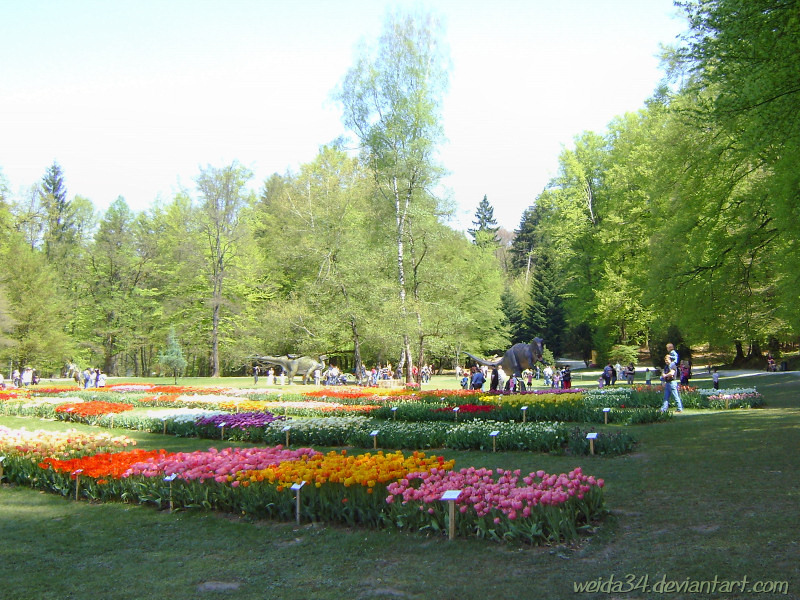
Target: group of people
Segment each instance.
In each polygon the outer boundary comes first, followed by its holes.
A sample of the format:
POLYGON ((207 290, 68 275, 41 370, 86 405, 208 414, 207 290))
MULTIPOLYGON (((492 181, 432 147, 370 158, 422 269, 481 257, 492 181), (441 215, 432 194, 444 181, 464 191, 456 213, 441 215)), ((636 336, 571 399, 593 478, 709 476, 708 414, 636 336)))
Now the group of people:
MULTIPOLYGON (((13 370, 11 376, 11 381, 14 387, 23 387, 31 385, 37 385, 39 382, 39 377, 37 372, 31 367, 24 367, 21 372, 18 368, 13 370)), ((6 386, 4 376, 0 374, 0 389, 6 389, 6 386)))
POLYGON ((610 361, 604 368, 601 376, 598 381, 598 385, 602 387, 615 385, 619 379, 624 379, 629 385, 633 384, 635 376, 635 368, 632 362, 629 365, 624 367, 618 362, 613 365, 610 361))
POLYGON ((532 385, 534 378, 539 379, 541 374, 543 374, 546 386, 561 389, 570 389, 572 378, 571 370, 568 365, 562 367, 547 365, 541 371, 538 365, 533 369, 525 369, 518 375, 514 373, 507 375, 501 366, 492 366, 490 374, 488 365, 473 366, 467 371, 457 367, 457 375, 460 379, 460 384, 463 389, 481 390, 489 377, 489 391, 503 390, 514 392, 523 390, 532 385))
MULTIPOLYGON (((379 380, 403 379, 403 369, 399 367, 394 368, 390 362, 383 366, 379 364, 372 368, 368 375, 366 373, 362 373, 361 381, 367 380, 368 385, 375 386, 379 380)), ((411 368, 411 375, 414 381, 419 381, 422 383, 429 383, 434 372, 434 368, 432 364, 426 364, 421 367, 414 365, 411 368)))
POLYGON ((102 370, 98 368, 85 368, 80 374, 80 378, 78 382, 79 386, 81 386, 85 389, 92 388, 104 388, 106 385, 106 374, 102 372, 102 370))
MULTIPOLYGON (((566 365, 560 368, 557 365, 554 369, 551 365, 546 365, 542 371, 542 375, 544 379, 545 386, 558 389, 571 389, 572 373, 569 365, 566 365)), ((535 379, 539 379, 538 374, 537 374, 535 379)), ((539 370, 538 364, 536 370, 539 370)), ((523 371, 523 376, 526 374, 523 371)))
POLYGON ((481 390, 486 380, 485 366, 481 367, 472 366, 469 371, 464 371, 464 374, 461 380, 461 384, 462 388, 466 389, 481 390))

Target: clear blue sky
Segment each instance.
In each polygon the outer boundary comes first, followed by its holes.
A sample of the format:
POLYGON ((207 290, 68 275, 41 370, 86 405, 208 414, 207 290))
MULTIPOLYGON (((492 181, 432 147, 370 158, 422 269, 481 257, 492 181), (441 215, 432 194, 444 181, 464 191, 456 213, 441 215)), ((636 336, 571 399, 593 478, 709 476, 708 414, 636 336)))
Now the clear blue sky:
POLYGON ((672 44, 687 27, 670 0, 440 0, 425 2, 374 0, 226 0, 138 0, 134 2, 73 0, 0 0, 0 169, 15 195, 40 180, 54 159, 63 167, 69 195, 85 195, 102 211, 120 194, 134 210, 146 210, 158 196, 167 201, 182 186, 194 193, 194 179, 204 165, 222 166, 236 160, 254 171, 253 188, 258 189, 269 174, 285 172, 313 159, 319 147, 345 133, 338 110, 330 94, 352 64, 358 41, 379 36, 388 7, 426 5, 444 18, 453 68, 443 112, 447 141, 440 158, 450 173, 445 182, 458 210, 453 226, 466 229, 482 196, 487 195, 501 226, 511 229, 554 174, 561 149, 583 130, 603 131, 612 117, 641 108, 661 77, 658 60, 659 44, 672 44))

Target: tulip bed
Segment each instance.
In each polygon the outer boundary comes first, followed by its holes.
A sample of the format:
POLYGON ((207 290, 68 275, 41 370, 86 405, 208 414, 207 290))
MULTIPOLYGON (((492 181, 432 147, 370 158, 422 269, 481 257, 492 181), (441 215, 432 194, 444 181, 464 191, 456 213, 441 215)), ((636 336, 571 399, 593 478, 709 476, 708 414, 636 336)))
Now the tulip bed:
MULTIPOLYGON (((557 420, 596 421, 603 417, 602 409, 583 407, 580 392, 567 391, 524 395, 531 402, 526 408, 531 418, 528 422, 522 407, 506 401, 520 395, 488 395, 470 391, 437 392, 425 394, 396 393, 383 398, 382 404, 343 404, 339 402, 376 402, 376 397, 356 390, 332 401, 316 399, 277 401, 262 401, 225 395, 216 390, 211 394, 176 394, 179 389, 169 386, 169 394, 154 395, 142 389, 71 392, 68 397, 20 396, 0 403, 0 413, 58 419, 98 426, 125 428, 180 436, 270 444, 289 442, 297 444, 405 449, 449 448, 463 450, 518 450, 588 454, 591 448, 585 440, 586 430, 569 426, 557 420), (267 406, 283 410, 284 415, 277 415, 267 410, 267 406), (490 404, 493 397, 502 398, 504 405, 490 404), (296 417, 297 413, 328 416, 296 417), (259 409, 236 413, 242 408, 259 409), (168 407, 144 410, 147 406, 168 407), (332 414, 331 405, 340 410, 332 414)), ((628 432, 599 431, 594 448, 597 454, 620 454, 631 450, 636 442, 628 432)), ((613 409, 611 424, 621 409, 613 409)), ((670 416, 654 411, 661 420, 670 416)))
MULTIPOLYGON (((700 389, 688 386, 678 386, 684 408, 724 410, 726 409, 757 408, 764 406, 765 402, 763 396, 754 388, 738 388, 721 390, 707 389, 700 389)), ((663 385, 649 386, 615 387, 587 391, 584 396, 585 405, 598 408, 603 407, 617 407, 627 409, 658 409, 663 402, 664 390, 663 385)))
MULTIPOLYGON (((669 419, 671 415, 662 413, 655 406, 638 406, 622 401, 610 404, 610 412, 604 413, 601 405, 587 401, 587 392, 568 390, 512 394, 498 393, 488 394, 477 391, 437 391, 425 393, 397 393, 381 396, 363 391, 341 392, 331 396, 288 394, 282 396, 260 392, 245 398, 232 395, 241 391, 230 390, 228 394, 144 394, 139 390, 122 392, 114 390, 69 392, 73 411, 54 411, 59 398, 43 396, 43 391, 53 394, 55 390, 36 390, 33 396, 22 396, 0 403, 0 414, 7 414, 76 420, 93 424, 92 413, 80 418, 74 405, 82 401, 92 405, 123 403, 136 407, 197 408, 224 412, 267 412, 297 417, 316 417, 361 414, 376 418, 418 422, 433 421, 451 422, 473 420, 501 422, 538 421, 565 421, 570 422, 628 424, 653 422, 669 419), (105 397, 101 404, 96 399, 100 393, 105 397), (254 399, 260 396, 271 396, 269 400, 254 399), (456 407, 459 414, 453 414, 456 407)), ((171 392, 175 391, 174 386, 168 386, 171 392)))
POLYGON ((456 529, 462 536, 474 532, 482 538, 522 540, 531 543, 552 542, 576 537, 579 527, 586 527, 603 508, 602 494, 603 480, 584 475, 579 467, 567 474, 551 475, 541 470, 522 477, 520 471, 477 469, 470 467, 456 472, 439 470, 426 473, 413 473, 387 487, 388 516, 398 528, 443 531, 447 523, 446 511, 439 500, 446 490, 461 490, 456 503, 460 514, 470 518, 456 519, 456 529), (526 485, 520 486, 520 480, 526 485))
POLYGON ((7 481, 70 496, 98 501, 120 501, 174 508, 215 510, 285 520, 297 517, 294 484, 306 483, 299 492, 299 519, 428 532, 444 531, 449 525, 441 495, 444 490, 460 490, 455 526, 460 535, 538 543, 572 539, 604 514, 603 480, 584 475, 580 468, 556 476, 539 471, 523 477, 519 471, 492 471, 470 468, 454 471, 454 461, 416 451, 411 454, 375 452, 352 455, 345 450, 323 454, 310 448, 287 449, 279 445, 265 448, 228 448, 186 453, 169 453, 163 450, 124 450, 131 440, 70 432, 58 433, 0 428, 0 448, 5 454, 5 477, 7 481))
MULTIPOLYGON (((521 450, 553 452, 589 453, 584 430, 566 427, 565 422, 623 424, 648 423, 671 419, 671 412, 660 412, 663 390, 660 386, 615 387, 598 390, 548 390, 519 393, 442 390, 423 392, 392 390, 377 396, 375 390, 356 388, 287 394, 262 390, 233 390, 145 384, 76 391, 62 388, 32 388, 22 391, 7 391, 0 395, 0 414, 57 419, 108 427, 118 427, 183 436, 273 444, 286 441, 286 425, 293 443, 333 446, 374 447, 377 438, 382 448, 413 449, 435 448, 521 450), (378 437, 370 434, 379 429, 378 437)), ((754 389, 716 390, 681 389, 684 407, 718 409, 763 406, 763 397, 754 389)), ((629 434, 600 432, 594 448, 598 454, 616 454, 629 451, 635 442, 629 434)))

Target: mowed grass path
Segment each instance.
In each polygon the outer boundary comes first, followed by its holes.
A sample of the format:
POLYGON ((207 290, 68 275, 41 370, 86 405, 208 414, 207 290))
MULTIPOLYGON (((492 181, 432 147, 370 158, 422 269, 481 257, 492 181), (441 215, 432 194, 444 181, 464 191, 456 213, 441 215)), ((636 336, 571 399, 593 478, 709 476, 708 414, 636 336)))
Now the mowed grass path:
MULTIPOLYGON (((796 372, 725 380, 724 387, 757 385, 766 398, 766 409, 722 412, 686 411, 664 424, 632 427, 640 443, 635 454, 617 458, 579 458, 522 453, 442 452, 456 459, 457 468, 471 465, 562 472, 578 466, 606 480, 605 495, 611 513, 594 534, 574 544, 530 548, 471 539, 447 540, 434 537, 322 525, 255 522, 234 516, 192 512, 167 513, 125 504, 92 505, 9 485, 0 488, 0 596, 3 600, 198 598, 353 599, 622 598, 800 598, 800 377, 796 372), (612 577, 652 586, 665 577, 680 584, 747 579, 747 591, 714 594, 691 592, 574 592, 574 583, 612 577), (788 594, 751 593, 753 582, 788 582, 788 594)), ((130 433, 145 447, 166 447, 170 450, 208 448, 209 442, 130 433)), ((46 423, 5 417, 0 424, 33 429, 46 423)))

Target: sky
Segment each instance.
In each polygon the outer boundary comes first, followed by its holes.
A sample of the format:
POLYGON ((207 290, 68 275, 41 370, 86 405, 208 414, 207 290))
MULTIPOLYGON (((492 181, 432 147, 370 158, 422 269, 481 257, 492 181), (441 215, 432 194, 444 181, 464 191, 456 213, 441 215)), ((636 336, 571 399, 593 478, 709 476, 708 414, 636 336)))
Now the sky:
POLYGON ((182 188, 196 197, 194 181, 202 167, 222 167, 236 161, 253 171, 252 188, 257 191, 271 174, 292 171, 313 160, 320 147, 347 133, 332 93, 354 63, 360 40, 376 41, 390 8, 428 8, 443 19, 453 67, 441 114, 447 140, 439 158, 448 173, 442 193, 455 203, 454 228, 469 228, 480 200, 487 195, 499 225, 513 231, 523 214, 557 171, 559 153, 584 131, 604 132, 613 117, 642 108, 662 77, 658 56, 661 44, 674 44, 687 25, 670 0, 413 0, 96 0, 0 0, 0 172, 17 198, 39 180, 55 160, 62 168, 69 197, 84 195, 102 212, 120 195, 136 211, 149 209, 157 199, 167 202, 182 188))

